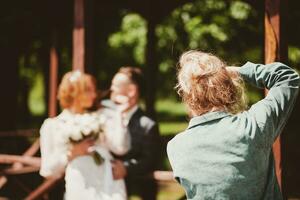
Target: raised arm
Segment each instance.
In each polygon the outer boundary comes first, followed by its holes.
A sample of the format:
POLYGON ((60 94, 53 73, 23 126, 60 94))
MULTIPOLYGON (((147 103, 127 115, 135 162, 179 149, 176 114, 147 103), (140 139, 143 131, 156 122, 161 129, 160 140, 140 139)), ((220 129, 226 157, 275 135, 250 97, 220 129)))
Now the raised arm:
POLYGON ((121 116, 121 113, 110 111, 105 111, 104 113, 106 118, 105 127, 104 134, 105 132, 105 141, 110 151, 117 155, 123 155, 127 153, 130 148, 131 141, 130 138, 127 127, 123 124, 121 116))
POLYGON ((267 96, 263 99, 255 104, 246 112, 243 114, 247 114, 251 117, 254 118, 258 126, 262 133, 267 133, 267 137, 271 139, 272 143, 280 133, 286 122, 291 112, 296 100, 298 94, 299 86, 299 76, 296 71, 292 69, 284 64, 280 63, 274 63, 265 65, 248 62, 244 66, 240 67, 238 71, 245 80, 257 87, 261 88, 265 88, 269 89, 267 96))

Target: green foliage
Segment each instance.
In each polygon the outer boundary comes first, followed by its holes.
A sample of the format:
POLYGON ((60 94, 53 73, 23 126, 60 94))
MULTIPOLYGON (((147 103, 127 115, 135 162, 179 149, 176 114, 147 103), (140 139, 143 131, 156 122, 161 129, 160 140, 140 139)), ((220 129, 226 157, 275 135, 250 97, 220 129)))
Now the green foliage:
MULTIPOLYGON (((166 17, 157 24, 155 30, 157 41, 156 45, 159 71, 158 80, 161 83, 158 92, 159 96, 174 98, 177 96, 173 89, 176 81, 176 63, 180 54, 187 49, 198 49, 215 53, 223 58, 230 64, 240 65, 249 60, 255 62, 260 61, 262 57, 263 29, 263 23, 260 19, 257 11, 253 9, 250 5, 240 0, 229 1, 219 0, 195 0, 194 2, 185 4, 175 9, 166 17)), ((122 19, 119 28, 108 36, 107 43, 108 48, 104 50, 106 55, 101 64, 113 71, 123 65, 135 65, 143 67, 145 64, 145 52, 147 41, 147 21, 138 14, 127 11, 123 11, 121 15, 122 19)), ((110 79, 113 73, 107 76, 107 72, 101 70, 97 77, 101 79, 110 79)))
MULTIPOLYGON (((35 72, 34 68, 33 68, 26 66, 25 62, 25 58, 26 57, 22 56, 21 57, 19 60, 19 74, 20 78, 31 80, 35 76, 35 72)), ((32 59, 30 60, 34 60, 36 59, 32 59)))
MULTIPOLYGON (((244 2, 238 1, 234 1, 230 3, 220 0, 209 0, 199 1, 199 0, 192 3, 188 3, 174 10, 169 17, 166 18, 160 26, 168 27, 169 31, 168 38, 164 38, 167 34, 161 34, 163 31, 157 31, 159 40, 168 39, 172 42, 174 41, 176 33, 186 33, 187 37, 187 43, 189 48, 209 49, 213 48, 217 50, 222 48, 221 44, 233 38, 235 33, 235 32, 230 29, 238 29, 243 27, 231 27, 237 20, 245 22, 250 16, 250 6, 244 2), (211 38, 215 41, 211 43, 211 38)), ((178 50, 182 50, 188 48, 184 44, 178 46, 184 48, 178 50)), ((183 38, 178 38, 177 43, 184 42, 183 38)), ((254 12, 252 16, 252 17, 256 14, 254 12)))
POLYGON ((298 48, 294 46, 290 46, 288 49, 288 56, 290 60, 295 66, 293 67, 298 67, 299 69, 300 59, 300 48, 298 48))
POLYGON ((156 29, 156 34, 158 37, 158 48, 161 48, 167 45, 168 41, 168 40, 175 41, 178 37, 178 36, 175 30, 171 25, 167 25, 163 26, 164 25, 158 25, 156 29))
MULTIPOLYGON (((20 109, 27 111, 27 109, 32 116, 41 116, 45 114, 46 108, 44 99, 45 93, 44 76, 39 67, 41 64, 39 58, 38 51, 42 45, 41 41, 35 40, 32 44, 29 51, 28 55, 22 55, 19 60, 19 74, 21 85, 21 89, 26 91, 20 91, 18 102, 21 107, 27 107, 20 109), (24 93, 29 93, 25 96, 24 93)), ((23 113, 19 115, 25 115, 23 113)))
POLYGON ((126 15, 123 18, 120 31, 116 32, 109 36, 108 43, 111 48, 117 49, 121 49, 125 47, 129 47, 132 48, 133 54, 135 60, 139 65, 144 64, 145 60, 145 56, 146 34, 147 32, 146 27, 147 25, 145 20, 139 15, 137 14, 130 13, 126 15))
POLYGON ((33 81, 34 80, 33 86, 30 91, 29 95, 29 99, 28 104, 30 112, 34 115, 42 115, 44 114, 46 110, 46 106, 44 100, 44 95, 45 97, 44 91, 45 93, 44 86, 44 82, 43 77, 41 73, 39 73, 34 77, 33 81))
POLYGON ((156 32, 158 41, 159 67, 160 71, 160 81, 162 86, 160 89, 160 95, 165 96, 176 96, 176 93, 169 89, 175 86, 176 63, 180 54, 187 49, 198 49, 215 53, 231 64, 240 65, 249 60, 256 62, 261 62, 262 55, 263 33, 262 28, 256 28, 263 25, 256 10, 252 9, 250 5, 242 1, 205 0, 197 0, 191 3, 187 3, 182 6, 177 8, 157 26, 156 32), (165 77, 171 77, 166 79, 165 77))
POLYGON ((230 15, 234 18, 238 20, 244 20, 248 18, 251 10, 251 8, 247 3, 238 1, 233 1, 230 6, 230 15))

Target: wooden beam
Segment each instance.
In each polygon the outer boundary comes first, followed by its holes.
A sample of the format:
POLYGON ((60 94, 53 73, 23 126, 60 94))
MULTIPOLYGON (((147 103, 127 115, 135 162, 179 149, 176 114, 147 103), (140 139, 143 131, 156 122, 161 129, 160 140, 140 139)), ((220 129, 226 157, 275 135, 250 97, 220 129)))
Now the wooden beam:
POLYGON ((31 147, 27 149, 23 155, 24 156, 34 156, 38 151, 40 146, 40 142, 39 138, 37 139, 36 139, 34 143, 30 146, 31 147))
POLYGON ((0 172, 1 174, 6 175, 13 175, 22 174, 29 173, 38 172, 40 168, 41 167, 33 166, 26 166, 24 167, 19 168, 21 169, 16 169, 12 167, 12 168, 5 169, 0 172))
MULTIPOLYGON (((285 62, 287 59, 287 48, 286 44, 284 40, 284 31, 282 21, 283 23, 283 9, 286 3, 284 0, 265 0, 265 21, 264 19, 265 25, 265 63, 271 63, 276 61, 280 61, 285 62)), ((280 136, 275 142, 273 146, 273 151, 275 159, 276 174, 278 182, 282 189, 282 144, 281 140, 282 136, 280 136)))
POLYGON ((74 0, 74 19, 73 38, 73 70, 77 70, 84 71, 84 66, 85 60, 84 62, 85 52, 85 36, 84 17, 84 0, 74 0))
POLYGON ((12 155, 6 154, 0 154, 0 163, 3 164, 11 164, 17 162, 21 163, 25 165, 35 166, 36 167, 40 167, 40 165, 41 161, 39 157, 23 156, 12 155))
MULTIPOLYGON (((0 155, 0 164, 1 162, 1 158, 4 163, 7 163, 12 164, 12 168, 4 169, 0 171, 0 189, 6 184, 7 180, 7 178, 3 175, 21 174, 35 172, 39 170, 39 165, 37 166, 28 166, 24 167, 24 165, 31 165, 32 163, 36 164, 37 159, 35 157, 34 160, 30 159, 29 160, 25 157, 29 157, 35 155, 39 149, 39 139, 37 139, 31 146, 28 150, 27 149, 23 155, 24 156, 6 155, 0 155), (24 162, 19 162, 21 161, 26 161, 24 162)), ((38 130, 36 129, 25 129, 27 130, 6 131, 4 131, 0 132, 0 137, 14 137, 18 136, 23 137, 29 137, 34 135, 38 130)))

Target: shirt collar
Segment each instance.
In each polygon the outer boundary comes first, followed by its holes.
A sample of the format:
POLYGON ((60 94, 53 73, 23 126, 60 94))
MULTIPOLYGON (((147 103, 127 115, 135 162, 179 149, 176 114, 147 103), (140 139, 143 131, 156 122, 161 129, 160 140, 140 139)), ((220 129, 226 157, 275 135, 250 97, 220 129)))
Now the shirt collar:
POLYGON ((188 129, 194 128, 194 127, 207 122, 210 121, 216 120, 222 118, 223 118, 230 115, 229 113, 222 111, 215 111, 213 112, 209 112, 200 116, 193 117, 190 121, 188 127, 188 129))
POLYGON ((128 122, 130 120, 133 115, 138 109, 138 105, 136 105, 134 106, 125 113, 124 112, 124 117, 128 122))

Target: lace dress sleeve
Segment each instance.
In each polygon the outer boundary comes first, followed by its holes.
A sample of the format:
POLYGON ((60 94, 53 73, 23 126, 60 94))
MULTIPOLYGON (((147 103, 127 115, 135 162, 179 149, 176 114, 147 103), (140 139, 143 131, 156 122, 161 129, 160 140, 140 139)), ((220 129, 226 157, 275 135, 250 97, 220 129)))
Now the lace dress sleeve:
POLYGON ((45 121, 41 127, 40 132, 40 138, 41 158, 41 162, 40 175, 44 177, 58 177, 62 175, 67 164, 67 146, 62 140, 62 136, 59 131, 58 122, 57 122, 54 117, 53 119, 49 119, 45 120, 45 121))

